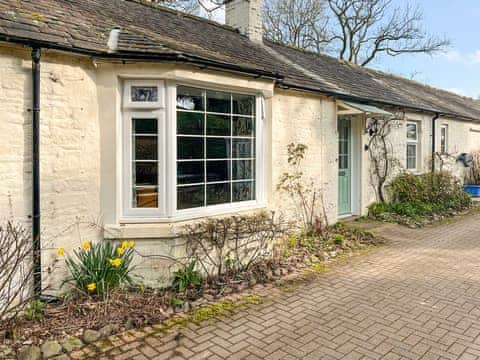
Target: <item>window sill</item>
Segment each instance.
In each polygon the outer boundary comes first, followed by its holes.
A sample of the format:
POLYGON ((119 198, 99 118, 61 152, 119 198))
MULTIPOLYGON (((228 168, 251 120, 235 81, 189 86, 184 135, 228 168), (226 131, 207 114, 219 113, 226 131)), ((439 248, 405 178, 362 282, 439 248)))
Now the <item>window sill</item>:
POLYGON ((121 218, 118 224, 109 224, 105 225, 104 239, 156 239, 161 238, 165 239, 172 238, 178 235, 177 229, 196 220, 201 220, 210 217, 248 213, 267 209, 266 204, 258 204, 252 205, 250 204, 245 206, 238 206, 234 208, 230 208, 218 210, 192 213, 181 213, 173 217, 167 218, 121 218))

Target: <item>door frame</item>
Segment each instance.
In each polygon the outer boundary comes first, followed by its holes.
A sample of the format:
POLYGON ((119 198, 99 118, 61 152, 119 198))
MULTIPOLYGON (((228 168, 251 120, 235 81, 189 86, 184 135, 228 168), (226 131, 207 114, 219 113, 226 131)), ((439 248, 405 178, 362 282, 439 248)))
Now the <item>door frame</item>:
POLYGON ((337 119, 337 191, 338 193, 338 134, 338 121, 342 118, 349 118, 350 122, 350 205, 351 207, 350 212, 343 214, 339 214, 338 207, 340 194, 337 193, 337 218, 343 218, 362 214, 361 213, 361 180, 362 158, 362 140, 364 116, 358 113, 356 114, 338 114, 337 119))

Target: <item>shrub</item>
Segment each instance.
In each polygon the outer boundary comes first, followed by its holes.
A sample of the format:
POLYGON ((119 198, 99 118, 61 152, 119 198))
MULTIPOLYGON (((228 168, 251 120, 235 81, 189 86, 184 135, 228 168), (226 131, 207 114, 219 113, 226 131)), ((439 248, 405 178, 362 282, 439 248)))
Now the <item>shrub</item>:
POLYGON ((42 319, 44 314, 43 313, 45 305, 44 303, 38 300, 35 300, 28 304, 28 305, 24 311, 24 316, 27 320, 31 321, 34 320, 38 320, 42 319))
POLYGON ((179 292, 183 292, 188 289, 198 287, 201 283, 201 277, 199 272, 195 270, 195 261, 192 261, 191 263, 180 269, 174 272, 174 278, 172 286, 175 290, 179 292))
POLYGON ((196 263, 201 271, 206 275, 208 280, 219 279, 227 272, 231 275, 241 273, 248 270, 252 266, 270 256, 271 256, 271 247, 282 231, 281 221, 276 218, 274 213, 261 212, 253 215, 242 215, 210 219, 187 225, 180 231, 180 237, 185 239, 188 258, 196 263))
POLYGON ((112 290, 126 284, 130 285, 134 285, 134 280, 132 274, 133 267, 131 264, 133 259, 134 249, 134 241, 124 241, 121 245, 117 247, 111 242, 106 241, 93 244, 86 242, 83 243, 81 248, 74 250, 73 255, 66 258, 66 264, 71 276, 65 281, 79 291, 88 294, 106 295, 112 290))
POLYGON ((389 212, 408 217, 429 216, 438 213, 442 213, 453 210, 461 210, 469 207, 471 203, 470 197, 464 192, 459 180, 448 172, 436 172, 419 175, 415 175, 410 173, 404 173, 396 177, 389 185, 388 191, 390 202, 386 203, 375 203, 369 206, 369 214, 374 217, 377 217, 383 213, 389 212))

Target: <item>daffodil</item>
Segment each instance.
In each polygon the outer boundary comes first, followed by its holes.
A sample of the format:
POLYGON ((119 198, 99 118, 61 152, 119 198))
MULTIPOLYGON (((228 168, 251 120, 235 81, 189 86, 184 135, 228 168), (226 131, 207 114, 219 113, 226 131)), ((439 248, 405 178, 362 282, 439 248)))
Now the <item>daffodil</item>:
POLYGON ((87 285, 87 289, 90 293, 91 292, 95 291, 96 287, 96 283, 91 283, 87 285))
POLYGON ((86 241, 82 243, 82 248, 86 251, 90 250, 91 249, 91 245, 90 242, 86 241))
POLYGON ((135 241, 131 240, 133 241, 129 241, 128 243, 128 247, 130 248, 133 248, 135 245, 135 241))
POLYGON ((121 245, 121 247, 125 249, 126 248, 128 247, 129 242, 125 240, 124 240, 121 245))
POLYGON ((118 255, 120 256, 124 254, 125 250, 125 248, 120 246, 121 247, 116 248, 118 249, 116 250, 118 255))
POLYGON ((122 264, 122 260, 120 258, 117 258, 113 259, 109 259, 109 263, 114 267, 118 267, 122 264))
POLYGON ((65 252, 64 248, 59 248, 57 252, 57 253, 59 256, 63 256, 65 253, 65 252))

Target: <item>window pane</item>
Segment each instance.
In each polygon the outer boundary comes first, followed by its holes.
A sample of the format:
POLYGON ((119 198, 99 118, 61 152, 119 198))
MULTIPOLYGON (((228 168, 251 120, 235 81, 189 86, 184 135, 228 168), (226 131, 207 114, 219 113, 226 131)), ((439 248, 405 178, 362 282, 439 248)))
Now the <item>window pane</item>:
POLYGON ((158 176, 158 169, 157 162, 135 162, 134 171, 133 177, 134 175, 133 183, 137 185, 157 185, 158 181, 157 182, 158 176))
POLYGON ((254 177, 254 161, 250 160, 235 160, 233 161, 232 178, 234 180, 249 179, 253 179, 254 177))
POLYGON ((177 86, 177 109, 192 110, 197 110, 202 111, 205 109, 204 104, 204 100, 203 91, 199 89, 181 86, 177 86))
POLYGON ((411 123, 406 125, 407 129, 407 139, 413 140, 417 140, 417 125, 415 124, 411 124, 411 123))
POLYGON ((416 144, 407 144, 407 169, 416 169, 417 153, 416 154, 417 148, 416 144))
POLYGON ((233 119, 233 136, 254 136, 255 134, 255 122, 254 118, 240 117, 234 116, 233 119))
POLYGON ((230 161, 226 160, 228 161, 207 161, 207 182, 225 181, 229 180, 230 166, 230 161))
POLYGON ((198 186, 178 187, 177 190, 177 208, 178 210, 204 206, 204 194, 205 188, 202 184, 198 186))
POLYGON ((230 158, 230 138, 207 138, 207 159, 221 159, 230 158))
POLYGON ((132 125, 132 129, 134 130, 135 134, 157 134, 157 119, 144 119, 134 118, 136 119, 132 119, 133 124, 132 125))
POLYGON ((180 112, 179 110, 177 113, 177 134, 192 135, 204 135, 204 113, 180 112))
POLYGON ((408 144, 407 147, 407 156, 411 156, 410 157, 416 156, 416 145, 414 144, 408 144))
POLYGON ((177 137, 177 159, 204 159, 204 138, 200 137, 177 137))
POLYGON ((349 156, 347 155, 339 155, 339 169, 342 170, 348 169, 348 164, 349 156))
POLYGON ((134 160, 158 160, 158 145, 156 136, 135 136, 133 140, 134 142, 135 155, 134 160))
POLYGON ((213 91, 206 91, 207 101, 207 112, 227 113, 231 113, 231 101, 230 94, 228 93, 213 91))
POLYGON ((177 184, 182 184, 203 183, 204 181, 204 168, 205 164, 204 161, 196 161, 192 162, 191 161, 187 162, 177 162, 177 184))
POLYGON ((207 115, 207 122, 206 135, 227 136, 231 136, 231 123, 230 116, 216 115, 207 115))
POLYGON ((234 202, 243 201, 254 200, 255 198, 255 189, 254 182, 234 182, 233 184, 232 182, 233 200, 234 202))
POLYGON ((223 183, 219 184, 213 184, 207 185, 207 205, 219 204, 228 203, 230 202, 230 183, 223 183))
POLYGON ((147 188, 133 188, 134 202, 133 207, 142 208, 158 208, 158 189, 159 188, 155 187, 147 188))
POLYGON ((233 139, 232 142, 233 143, 232 150, 233 154, 233 158, 247 158, 254 157, 255 151, 254 144, 255 144, 254 140, 248 139, 233 139))
POLYGON ((253 115, 254 111, 255 101, 255 97, 253 96, 245 95, 233 94, 232 96, 233 108, 233 113, 237 114, 246 115, 253 115))
POLYGON ((134 102, 157 102, 158 100, 158 90, 157 86, 131 86, 131 101, 134 102))

